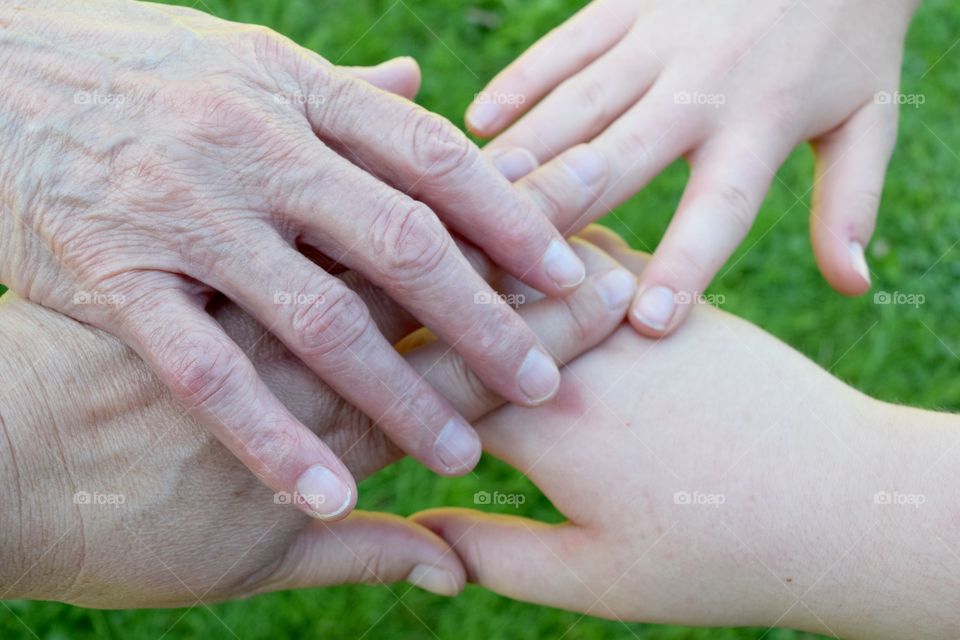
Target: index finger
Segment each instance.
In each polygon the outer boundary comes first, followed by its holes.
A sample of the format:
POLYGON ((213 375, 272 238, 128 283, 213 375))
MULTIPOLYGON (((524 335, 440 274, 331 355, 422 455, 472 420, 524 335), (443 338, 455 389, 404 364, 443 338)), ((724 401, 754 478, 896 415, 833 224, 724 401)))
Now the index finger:
POLYGON ((363 169, 427 205, 450 227, 479 247, 507 272, 547 295, 562 295, 579 285, 586 275, 583 265, 542 211, 537 210, 534 202, 517 191, 465 136, 448 121, 417 106, 365 83, 326 68, 315 67, 306 72, 304 91, 325 97, 304 104, 306 116, 316 135, 333 148, 346 154, 363 169))

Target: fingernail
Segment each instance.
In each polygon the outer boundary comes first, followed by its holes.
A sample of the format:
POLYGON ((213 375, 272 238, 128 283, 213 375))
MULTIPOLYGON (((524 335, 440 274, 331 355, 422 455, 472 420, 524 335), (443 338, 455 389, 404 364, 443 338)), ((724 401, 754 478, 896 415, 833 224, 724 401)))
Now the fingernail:
POLYGON ((329 469, 322 465, 314 465, 302 474, 297 482, 296 487, 299 499, 309 507, 314 517, 324 520, 331 519, 343 514, 349 508, 352 497, 352 490, 335 474, 329 469))
POLYGON ((637 320, 648 327, 659 332, 665 331, 674 314, 676 304, 674 291, 666 287, 656 286, 644 291, 639 298, 634 308, 633 313, 637 320))
POLYGON ((535 347, 528 354, 519 370, 517 378, 518 384, 531 403, 536 404, 543 403, 554 395, 560 384, 560 375, 554 360, 535 347))
POLYGON ((491 128, 499 116, 500 112, 499 106, 492 102, 475 102, 469 111, 467 118, 468 122, 473 130, 480 132, 484 132, 491 128))
POLYGON ((634 275, 623 269, 615 269, 599 277, 594 284, 597 292, 604 304, 611 310, 621 309, 632 299, 636 288, 636 279, 634 275))
POLYGON ((521 148, 514 148, 494 154, 491 159, 493 163, 500 172, 509 182, 514 182, 524 177, 536 169, 539 165, 535 156, 528 150, 521 148))
POLYGON ((864 247, 858 242, 854 241, 849 244, 849 250, 851 265, 855 272, 869 285, 871 284, 871 279, 868 266, 865 258, 864 247))
POLYGON ((566 243, 560 240, 552 240, 543 258, 543 264, 547 273, 557 286, 563 288, 573 288, 579 286, 585 278, 586 274, 583 263, 566 243))
POLYGON ((608 169, 608 165, 604 155, 589 145, 584 144, 575 148, 561 158, 564 166, 578 179, 586 186, 592 186, 606 176, 608 169))
POLYGON ((454 576, 448 571, 426 564, 417 564, 407 577, 407 582, 413 585, 435 594, 443 596, 453 596, 457 594, 459 590, 454 576))
POLYGON ((434 444, 434 449, 438 457, 451 473, 457 473, 474 467, 480 456, 481 446, 479 439, 474 430, 461 420, 454 418, 449 421, 441 431, 434 444))

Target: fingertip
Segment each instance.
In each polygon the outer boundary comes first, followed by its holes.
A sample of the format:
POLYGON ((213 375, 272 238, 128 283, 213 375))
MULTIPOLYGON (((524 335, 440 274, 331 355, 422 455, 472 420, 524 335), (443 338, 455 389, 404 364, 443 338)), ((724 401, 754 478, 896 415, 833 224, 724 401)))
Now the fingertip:
POLYGON ((490 152, 489 156, 494 165, 508 181, 515 182, 530 174, 540 166, 537 159, 529 150, 518 147, 511 148, 497 149, 490 152))
POLYGON ((578 287, 586 279, 586 269, 584 263, 576 254, 567 242, 558 237, 551 241, 542 259, 542 265, 546 274, 559 290, 568 292, 578 287))
POLYGON ((308 515, 315 519, 330 522, 342 520, 355 508, 357 496, 356 486, 352 478, 346 479, 325 464, 315 464, 302 473, 296 483, 294 496, 297 506, 308 515))
POLYGON ((868 292, 872 286, 872 278, 868 264, 866 260, 864 245, 855 239, 845 245, 841 242, 831 243, 831 253, 827 255, 820 251, 817 256, 821 272, 826 280, 838 293, 850 297, 860 296, 868 292))
POLYGON ((637 291, 637 278, 626 269, 618 268, 593 277, 593 284, 598 296, 608 309, 613 312, 625 310, 637 291))
POLYGON ((421 563, 413 567, 406 580, 411 585, 425 590, 436 595, 444 597, 453 597, 457 595, 464 589, 466 582, 465 573, 462 568, 456 573, 429 563, 421 563))
POLYGON ((551 400, 558 392, 560 385, 560 372, 553 358, 537 347, 530 350, 526 356, 517 374, 517 384, 524 396, 520 401, 523 405, 532 407, 541 405, 551 400))
POLYGON ((653 338, 658 338, 667 335, 678 318, 678 302, 682 302, 678 293, 668 286, 658 284, 656 285, 642 285, 630 311, 630 323, 640 334, 653 338))
POLYGON ((478 94, 468 109, 465 117, 465 121, 468 129, 472 134, 482 138, 490 138, 499 131, 497 125, 502 116, 502 108, 491 99, 489 92, 484 91, 478 94))
POLYGON ((476 467, 482 454, 482 445, 479 437, 474 429, 461 418, 457 417, 450 420, 441 431, 434 444, 434 452, 441 465, 436 471, 449 476, 459 476, 467 473, 476 467))

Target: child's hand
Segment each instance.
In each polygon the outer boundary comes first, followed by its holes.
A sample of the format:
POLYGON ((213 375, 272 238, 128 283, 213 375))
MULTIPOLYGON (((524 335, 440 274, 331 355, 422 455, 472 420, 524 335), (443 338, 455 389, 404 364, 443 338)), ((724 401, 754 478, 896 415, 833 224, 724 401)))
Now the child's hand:
MULTIPOLYGON (((678 211, 644 278, 631 315, 636 328, 651 336, 669 333, 688 315, 690 307, 745 236, 780 165, 799 143, 811 139, 818 154, 811 231, 816 258, 825 277, 841 294, 858 295, 869 289, 870 277, 863 252, 874 227, 885 172, 896 138, 898 103, 910 97, 897 95, 903 40, 909 20, 920 0, 771 0, 759 3, 753 0, 598 0, 538 43, 492 81, 468 111, 469 127, 479 135, 494 136, 529 112, 491 144, 491 148, 526 147, 543 163, 569 147, 589 140, 610 161, 611 175, 593 210, 581 220, 581 227, 630 197, 675 159, 684 155, 691 166, 690 181, 678 211)), ((795 193, 798 206, 807 193, 795 193)))
MULTIPOLYGON (((568 521, 554 525, 513 516, 445 508, 417 515, 414 520, 441 535, 461 557, 471 581, 510 597, 614 619, 693 625, 793 627, 845 638, 953 638, 957 636, 956 488, 960 470, 959 418, 882 404, 852 390, 785 345, 746 322, 703 305, 670 340, 648 340, 624 328, 567 366, 559 394, 551 403, 533 410, 508 405, 476 423, 486 450, 529 477, 568 521)), ((646 261, 588 230, 584 237, 635 270, 646 261)), ((505 489, 489 483, 483 489, 492 495, 505 489)), ((489 502, 518 505, 509 495, 489 502)))

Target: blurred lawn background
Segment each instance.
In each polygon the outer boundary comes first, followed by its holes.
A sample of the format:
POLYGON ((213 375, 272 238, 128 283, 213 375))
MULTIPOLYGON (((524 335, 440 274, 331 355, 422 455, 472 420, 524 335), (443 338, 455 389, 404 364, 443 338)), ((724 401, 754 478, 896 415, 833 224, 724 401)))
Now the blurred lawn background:
MULTIPOLYGON (((903 108, 900 144, 889 174, 879 225, 867 258, 875 275, 874 291, 922 294, 927 301, 919 307, 874 304, 873 294, 858 300, 842 299, 823 282, 813 262, 807 231, 807 215, 813 168, 811 151, 799 149, 781 171, 753 232, 710 291, 726 297, 725 309, 753 321, 863 391, 885 400, 948 410, 960 409, 960 297, 955 292, 960 272, 960 125, 960 72, 957 67, 960 12, 952 0, 926 0, 910 32, 902 92, 924 94, 924 106, 903 108)), ((187 610, 111 612, 87 611, 56 604, 12 602, 9 607, 42 639, 303 638, 432 638, 465 640, 559 638, 572 640, 626 638, 650 640, 766 638, 772 640, 811 638, 809 634, 764 629, 710 630, 620 624, 513 602, 471 587, 459 599, 446 600, 398 584, 389 588, 360 586, 269 595, 246 601, 187 610)), ((585 4, 578 0, 357 0, 187 0, 182 2, 230 20, 265 24, 341 64, 372 64, 397 55, 416 56, 425 71, 420 103, 460 124, 465 107, 488 79, 540 36, 585 4)), ((476 475, 456 480, 440 480, 412 462, 401 463, 363 484, 361 506, 405 514, 438 505, 472 506, 476 490, 523 492, 529 497, 519 513, 556 521, 557 515, 533 487, 496 461, 485 459, 476 475)), ((687 167, 679 162, 605 221, 638 248, 655 247, 673 212, 686 180, 687 167)), ((7 610, 0 610, 0 638, 34 638, 7 610)))

